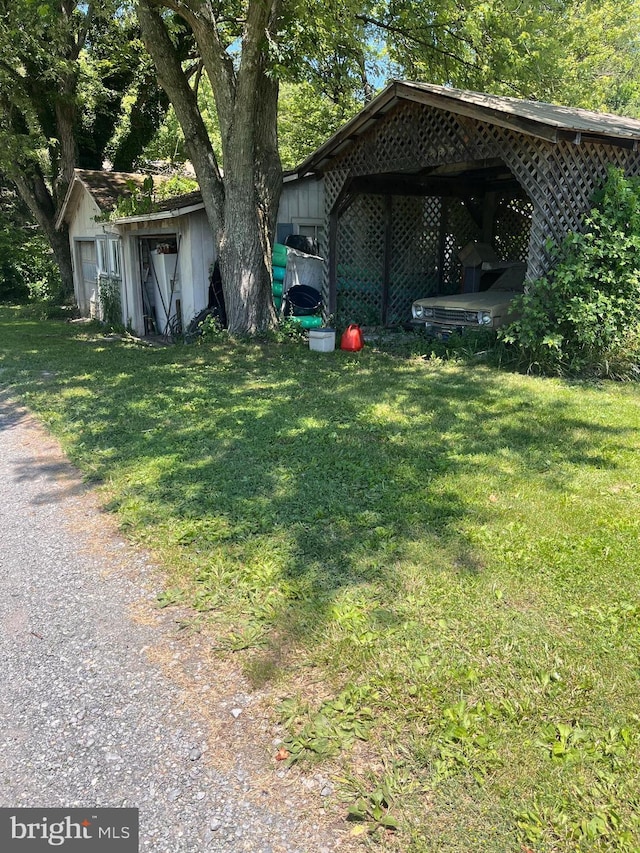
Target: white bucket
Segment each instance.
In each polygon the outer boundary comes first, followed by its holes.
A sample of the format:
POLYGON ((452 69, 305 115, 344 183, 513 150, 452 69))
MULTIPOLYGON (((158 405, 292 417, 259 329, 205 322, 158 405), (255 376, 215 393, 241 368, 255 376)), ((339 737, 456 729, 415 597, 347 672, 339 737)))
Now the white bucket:
POLYGON ((322 352, 332 352, 335 348, 335 329, 320 328, 309 329, 309 346, 310 350, 322 352))

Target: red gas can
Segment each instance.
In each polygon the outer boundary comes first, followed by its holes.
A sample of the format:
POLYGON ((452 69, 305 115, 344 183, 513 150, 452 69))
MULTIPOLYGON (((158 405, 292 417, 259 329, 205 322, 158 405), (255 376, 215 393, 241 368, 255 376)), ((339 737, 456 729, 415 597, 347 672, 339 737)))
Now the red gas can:
POLYGON ((349 351, 360 351, 364 346, 364 342, 362 333, 360 327, 356 324, 350 324, 344 332, 341 338, 341 349, 349 351))

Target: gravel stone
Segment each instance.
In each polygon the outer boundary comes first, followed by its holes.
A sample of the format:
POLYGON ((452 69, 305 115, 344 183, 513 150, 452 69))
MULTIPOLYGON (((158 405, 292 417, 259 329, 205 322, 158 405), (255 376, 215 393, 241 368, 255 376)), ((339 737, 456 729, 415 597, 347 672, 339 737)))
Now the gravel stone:
MULTIPOLYGON (((242 791, 263 785, 237 765, 216 766, 216 750, 205 750, 206 726, 181 689, 146 652, 163 646, 171 663, 169 631, 152 619, 133 619, 137 608, 150 613, 159 588, 157 571, 145 553, 116 536, 91 492, 60 451, 56 442, 27 414, 8 399, 0 390, 0 640, 0 807, 137 807, 140 811, 140 853, 261 853, 315 853, 323 847, 334 851, 340 839, 335 833, 318 833, 301 815, 299 804, 272 790, 268 803, 242 791)), ((234 698, 231 714, 249 705, 250 697, 234 698)))

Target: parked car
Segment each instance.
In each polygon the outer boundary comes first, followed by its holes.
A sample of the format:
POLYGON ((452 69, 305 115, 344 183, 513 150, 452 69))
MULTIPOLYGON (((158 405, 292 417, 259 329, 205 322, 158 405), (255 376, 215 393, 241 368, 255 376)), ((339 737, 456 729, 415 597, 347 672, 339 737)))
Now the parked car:
POLYGON ((496 329, 518 318, 519 314, 511 308, 511 303, 516 296, 524 292, 525 264, 519 263, 512 265, 501 274, 486 291, 425 298, 415 301, 412 306, 412 324, 417 327, 424 327, 426 331, 437 336, 445 337, 454 332, 460 332, 470 329, 496 329))

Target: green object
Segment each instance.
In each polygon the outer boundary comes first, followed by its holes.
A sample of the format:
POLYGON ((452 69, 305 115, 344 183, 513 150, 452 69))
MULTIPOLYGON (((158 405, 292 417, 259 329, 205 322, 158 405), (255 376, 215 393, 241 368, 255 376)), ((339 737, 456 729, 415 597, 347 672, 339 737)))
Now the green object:
POLYGON ((318 328, 323 325, 323 318, 320 316, 291 316, 286 318, 305 329, 318 328))
POLYGON ((283 286, 282 282, 274 281, 272 287, 272 292, 275 297, 283 297, 283 286))
POLYGON ((286 271, 285 267, 281 266, 273 266, 273 278, 274 282, 283 282, 285 277, 286 271))
POLYGON ((287 258, 287 250, 285 246, 281 244, 275 244, 273 248, 272 255, 272 260, 273 264, 279 265, 286 266, 287 258))
POLYGON ((276 309, 278 311, 280 310, 282 303, 282 297, 280 296, 274 295, 273 301, 276 309))

